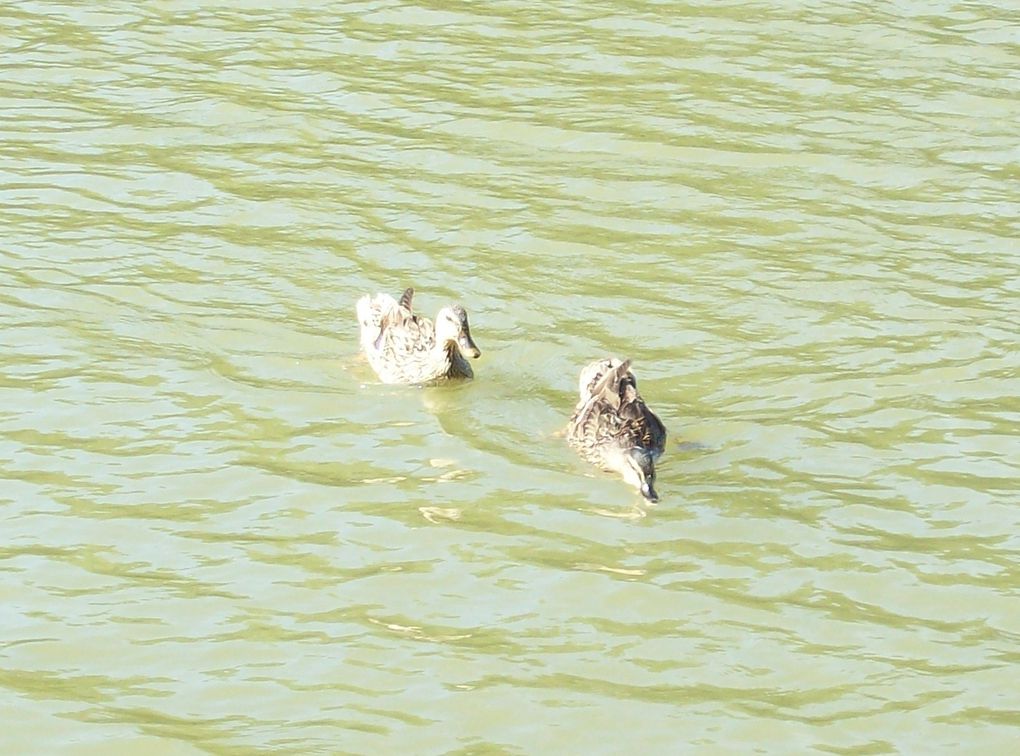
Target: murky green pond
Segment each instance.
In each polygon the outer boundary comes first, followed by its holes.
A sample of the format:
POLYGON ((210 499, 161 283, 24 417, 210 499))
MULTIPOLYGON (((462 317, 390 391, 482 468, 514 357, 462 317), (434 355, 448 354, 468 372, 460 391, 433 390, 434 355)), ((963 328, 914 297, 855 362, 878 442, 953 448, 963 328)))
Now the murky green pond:
POLYGON ((0 12, 0 591, 0 744, 4 753, 118 754, 381 753, 1005 753, 1020 740, 1020 439, 1020 361, 1016 326, 1020 285, 1020 15, 1006 2, 861 4, 499 1, 480 3, 6 3, 0 12), (577 459, 562 438, 581 366, 608 353, 632 359, 644 396, 670 429, 655 505, 577 459), (358 354, 354 303, 361 294, 409 286, 426 313, 454 300, 466 306, 481 355, 473 383, 427 389, 381 385, 358 354))

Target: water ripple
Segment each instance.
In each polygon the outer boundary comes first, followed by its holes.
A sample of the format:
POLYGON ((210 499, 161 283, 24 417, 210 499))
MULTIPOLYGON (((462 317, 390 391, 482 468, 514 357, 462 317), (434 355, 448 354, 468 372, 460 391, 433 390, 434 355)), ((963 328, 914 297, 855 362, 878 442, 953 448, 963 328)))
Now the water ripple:
POLYGON ((0 315, 0 509, 5 535, 0 564, 7 574, 0 693, 15 750, 65 751, 69 743, 116 743, 132 750, 501 752, 758 748, 866 752, 1005 748, 1016 741, 1017 584, 1015 295, 1017 289, 1015 19, 1002 3, 862 8, 636 3, 561 6, 510 0, 476 7, 356 2, 312 8, 21 4, 1 9, 5 92, 0 118, 0 315), (575 457, 561 439, 581 364, 609 352, 633 358, 643 394, 670 429, 655 508, 575 457), (362 292, 412 286, 427 314, 453 299, 466 305, 483 355, 471 384, 427 389, 381 386, 358 355, 353 305, 362 292))

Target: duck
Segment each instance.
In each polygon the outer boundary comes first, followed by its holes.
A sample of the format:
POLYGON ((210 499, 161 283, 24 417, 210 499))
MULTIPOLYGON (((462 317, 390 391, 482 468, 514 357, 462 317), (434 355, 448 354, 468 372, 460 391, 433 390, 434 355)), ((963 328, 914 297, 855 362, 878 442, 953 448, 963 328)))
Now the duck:
POLYGON ((383 383, 396 384, 430 384, 458 378, 471 379, 474 374, 466 358, 478 358, 481 352, 472 339, 466 311, 459 303, 439 309, 434 322, 412 311, 414 288, 408 286, 398 300, 387 294, 364 295, 357 303, 356 310, 360 328, 360 343, 370 365, 383 383))
POLYGON ((603 469, 620 474, 626 482, 638 489, 643 497, 651 502, 657 502, 655 462, 664 451, 667 433, 663 423, 648 407, 638 391, 630 359, 624 360, 610 357, 594 361, 582 369, 579 378, 579 400, 570 419, 567 430, 567 442, 586 460, 603 469))

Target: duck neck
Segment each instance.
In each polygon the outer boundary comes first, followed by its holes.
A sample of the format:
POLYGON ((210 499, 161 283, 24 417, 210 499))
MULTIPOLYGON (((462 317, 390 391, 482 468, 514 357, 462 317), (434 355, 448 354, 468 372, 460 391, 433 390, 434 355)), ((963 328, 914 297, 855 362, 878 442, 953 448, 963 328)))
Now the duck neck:
POLYGON ((455 342, 450 341, 446 343, 443 349, 444 353, 442 357, 444 367, 448 374, 454 376, 462 376, 471 377, 473 373, 469 364, 455 342))
POLYGON ((448 365, 452 365, 456 361, 458 354, 458 350, 455 342, 447 340, 442 342, 437 343, 435 350, 437 360, 448 365))

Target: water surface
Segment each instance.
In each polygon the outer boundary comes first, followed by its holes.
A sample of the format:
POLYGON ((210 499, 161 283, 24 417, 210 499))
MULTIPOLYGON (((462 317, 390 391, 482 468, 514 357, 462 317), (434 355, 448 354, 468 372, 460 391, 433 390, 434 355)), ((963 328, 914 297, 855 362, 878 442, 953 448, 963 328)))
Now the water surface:
POLYGON ((83 5, 27 2, 0 9, 0 403, 0 568, 4 569, 0 654, 1 742, 9 753, 583 753, 733 751, 852 753, 1004 751, 1020 737, 1017 478, 1020 463, 1017 347, 1020 19, 1007 3, 915 3, 840 9, 805 3, 514 2, 477 4, 380 2, 214 9, 191 3, 83 5), (608 353, 632 358, 644 396, 671 432, 654 506, 573 456, 561 437, 582 365, 608 353), (358 354, 353 304, 362 293, 414 284, 422 311, 462 301, 482 352, 473 383, 426 389, 380 385, 358 354))

